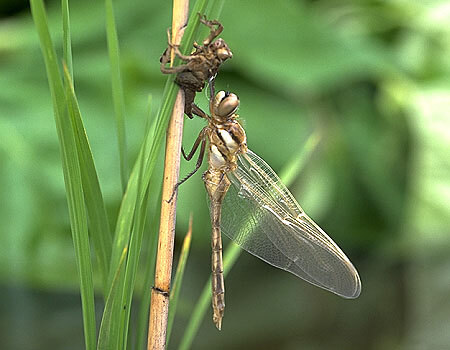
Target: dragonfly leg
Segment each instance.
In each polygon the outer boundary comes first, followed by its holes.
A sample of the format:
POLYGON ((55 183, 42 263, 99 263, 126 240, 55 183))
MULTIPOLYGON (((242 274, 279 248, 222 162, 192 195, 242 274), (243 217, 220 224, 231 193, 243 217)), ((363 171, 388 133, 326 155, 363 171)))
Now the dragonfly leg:
POLYGON ((220 34, 223 30, 223 25, 219 22, 216 20, 208 20, 207 21, 206 16, 202 16, 199 12, 200 22, 202 23, 208 27, 210 28, 210 35, 203 41, 203 45, 206 46, 210 44, 216 37, 220 35, 220 34))
POLYGON ((193 56, 187 55, 183 55, 179 49, 179 47, 178 45, 170 44, 169 45, 174 51, 175 55, 179 57, 181 59, 185 61, 190 61, 195 59, 195 57, 193 56))
POLYGON ((193 147, 190 153, 186 156, 184 151, 182 147, 182 153, 184 158, 189 161, 193 156, 198 148, 198 147, 201 141, 201 146, 195 169, 192 171, 187 175, 180 181, 175 185, 171 196, 169 200, 168 199, 169 204, 172 200, 179 186, 185 182, 197 172, 201 166, 203 161, 206 148, 206 140, 204 136, 204 132, 202 129, 199 136, 195 142, 193 147))
MULTIPOLYGON (((167 32, 168 44, 169 48, 173 49, 176 56, 177 56, 183 60, 185 61, 189 61, 193 59, 193 56, 187 56, 182 54, 179 49, 179 45, 175 44, 173 44, 171 40, 171 36, 170 29, 168 29, 167 32)), ((168 51, 170 51, 169 49, 168 51)))
POLYGON ((192 113, 202 118, 209 120, 209 116, 199 107, 194 103, 192 105, 192 113))
POLYGON ((208 82, 209 94, 210 94, 209 99, 209 107, 210 111, 213 111, 213 108, 215 96, 215 81, 216 75, 215 75, 211 77, 208 82))
POLYGON ((205 128, 201 130, 191 150, 187 156, 186 155, 183 148, 182 149, 182 154, 185 159, 185 160, 190 161, 198 148, 199 145, 202 140, 205 140, 205 128))
POLYGON ((210 100, 213 100, 215 96, 215 79, 217 74, 213 75, 208 81, 209 92, 210 96, 209 95, 210 100))
POLYGON ((183 64, 175 67, 166 67, 167 64, 170 63, 170 50, 168 47, 165 52, 163 54, 160 59, 161 64, 160 67, 161 72, 165 74, 175 74, 187 71, 189 70, 189 66, 187 64, 183 64))
POLYGON ((183 88, 185 99, 185 104, 184 113, 190 118, 188 119, 193 119, 193 109, 195 96, 196 92, 191 89, 187 88, 183 88))
POLYGON ((160 59, 161 64, 160 69, 162 73, 167 74, 174 74, 182 72, 189 70, 189 66, 186 64, 180 65, 176 67, 167 67, 165 66, 171 62, 170 56, 171 58, 171 49, 173 49, 175 55, 182 59, 183 61, 188 62, 195 58, 192 56, 187 56, 182 54, 179 49, 179 45, 176 45, 171 42, 170 35, 170 29, 167 30, 168 42, 168 48, 165 50, 160 59))

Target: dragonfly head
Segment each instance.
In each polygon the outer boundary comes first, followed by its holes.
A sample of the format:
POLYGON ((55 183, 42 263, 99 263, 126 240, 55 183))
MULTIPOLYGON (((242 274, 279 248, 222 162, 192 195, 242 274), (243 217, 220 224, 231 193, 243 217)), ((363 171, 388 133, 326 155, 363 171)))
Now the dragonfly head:
POLYGON ((214 118, 220 121, 224 121, 230 118, 236 111, 239 106, 239 100, 238 96, 233 93, 228 92, 224 91, 219 91, 216 95, 212 106, 213 110, 212 112, 214 118))

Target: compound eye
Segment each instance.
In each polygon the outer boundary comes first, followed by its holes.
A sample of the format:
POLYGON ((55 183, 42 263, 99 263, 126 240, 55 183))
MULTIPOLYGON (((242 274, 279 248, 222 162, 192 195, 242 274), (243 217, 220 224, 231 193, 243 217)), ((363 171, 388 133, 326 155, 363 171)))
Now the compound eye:
POLYGON ((239 106, 239 100, 238 96, 233 93, 223 91, 219 91, 216 96, 215 101, 216 102, 215 113, 219 118, 225 118, 229 117, 234 114, 239 106))

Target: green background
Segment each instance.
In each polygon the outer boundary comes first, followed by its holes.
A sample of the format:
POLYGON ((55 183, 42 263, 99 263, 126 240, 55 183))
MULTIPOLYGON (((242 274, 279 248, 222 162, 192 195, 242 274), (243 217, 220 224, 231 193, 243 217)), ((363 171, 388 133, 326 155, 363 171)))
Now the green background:
MULTIPOLYGON (((208 312, 192 349, 444 349, 450 344, 450 155, 450 6, 447 1, 390 0, 257 1, 227 0, 220 19, 225 28, 222 35, 234 53, 233 59, 224 63, 217 81, 218 88, 235 92, 241 99, 240 115, 246 129, 249 147, 278 171, 296 156, 310 135, 319 135, 321 142, 290 189, 306 211, 345 251, 360 273, 363 289, 358 300, 348 301, 310 285, 247 254, 242 255, 226 280, 227 306, 222 333, 214 328, 208 312)), ((5 349, 79 349, 83 347, 82 326, 77 272, 71 237, 59 151, 48 84, 38 40, 26 2, 0 1, 0 320, 0 338, 5 349)), ((105 33, 104 2, 80 1, 70 2, 75 86, 98 170, 112 228, 121 198, 118 152, 105 33)), ((156 115, 166 77, 159 72, 159 58, 166 46, 166 30, 171 24, 170 1, 115 1, 125 95, 127 137, 130 159, 134 161, 148 121, 156 115), (148 94, 153 100, 149 118, 148 94)), ((210 224, 200 173, 179 189, 176 256, 187 226, 190 211, 194 216, 193 245, 185 273, 171 344, 175 349, 199 294, 210 273, 210 224)), ((62 50, 60 2, 47 0, 52 35, 60 54, 62 50)), ((185 120, 184 145, 188 149, 205 123, 201 119, 185 120)), ((188 173, 195 164, 182 162, 181 175, 188 173)), ((205 107, 207 94, 199 93, 196 100, 205 107)))

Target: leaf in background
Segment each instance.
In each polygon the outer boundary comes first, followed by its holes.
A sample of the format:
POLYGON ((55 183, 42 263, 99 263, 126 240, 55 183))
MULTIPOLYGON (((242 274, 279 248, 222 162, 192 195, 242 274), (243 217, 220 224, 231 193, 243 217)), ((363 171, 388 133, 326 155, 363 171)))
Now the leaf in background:
POLYGON ((229 0, 222 17, 228 28, 233 28, 233 31, 227 32, 227 41, 238 60, 232 60, 230 64, 255 81, 263 85, 270 81, 270 89, 286 92, 291 95, 299 91, 307 93, 320 93, 334 85, 342 84, 352 79, 360 79, 369 75, 375 76, 383 71, 392 69, 393 63, 388 53, 384 51, 374 42, 363 40, 348 33, 341 33, 327 24, 322 18, 302 1, 265 2, 263 11, 256 10, 255 3, 229 0), (236 16, 236 9, 239 9, 239 16, 236 16))
MULTIPOLYGON (((402 227, 401 253, 407 256, 403 259, 408 261, 406 287, 410 324, 405 337, 405 348, 446 348, 450 340, 448 331, 450 307, 448 300, 449 291, 450 259, 448 254, 450 247, 450 162, 449 158, 450 142, 450 86, 448 77, 405 91, 405 85, 396 85, 391 91, 406 97, 403 101, 404 107, 412 110, 409 116, 412 132, 416 137, 410 170, 411 178, 409 185, 411 189, 407 203, 405 216, 402 227)), ((449 45, 447 55, 450 50, 449 45)))

